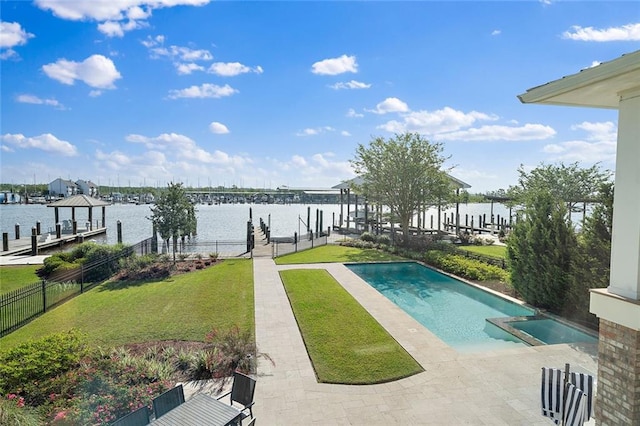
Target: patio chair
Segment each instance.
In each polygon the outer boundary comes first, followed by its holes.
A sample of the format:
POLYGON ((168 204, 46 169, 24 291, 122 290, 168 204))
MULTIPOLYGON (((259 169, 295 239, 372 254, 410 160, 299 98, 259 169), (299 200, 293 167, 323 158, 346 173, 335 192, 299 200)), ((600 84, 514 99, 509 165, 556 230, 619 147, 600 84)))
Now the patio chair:
POLYGON ((150 415, 149 410, 147 406, 143 406, 116 420, 115 422, 111 423, 111 426, 147 426, 150 422, 150 415))
POLYGON ((219 400, 230 394, 230 398, 232 407, 235 401, 243 406, 241 410, 244 419, 249 416, 243 412, 248 409, 251 417, 253 419, 252 407, 254 403, 253 399, 255 390, 256 380, 246 375, 239 372, 234 372, 233 379, 232 390, 218 397, 219 400))
POLYGON ((251 421, 246 425, 248 426, 255 426, 256 421, 256 417, 253 417, 251 421))
POLYGON ((182 385, 179 385, 154 398, 152 402, 153 406, 153 410, 156 418, 158 418, 170 411, 174 408, 185 402, 184 394, 182 385))

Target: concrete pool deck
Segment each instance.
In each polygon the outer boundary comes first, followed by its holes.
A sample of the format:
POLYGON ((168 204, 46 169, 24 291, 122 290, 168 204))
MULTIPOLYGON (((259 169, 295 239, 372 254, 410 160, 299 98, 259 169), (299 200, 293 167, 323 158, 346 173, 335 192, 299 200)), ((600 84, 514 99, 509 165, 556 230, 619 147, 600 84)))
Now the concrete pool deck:
POLYGON ((254 412, 259 424, 274 425, 307 424, 330 425, 380 425, 399 424, 422 425, 553 425, 553 421, 540 415, 540 381, 541 367, 564 368, 565 363, 571 364, 572 371, 587 372, 595 376, 597 364, 591 355, 565 344, 512 349, 469 354, 456 352, 342 264, 317 264, 277 266, 270 257, 254 257, 255 318, 258 349, 271 357, 276 365, 262 359, 259 363, 254 412), (318 268, 326 269, 424 368, 425 372, 400 380, 383 384, 354 386, 318 383, 279 276, 279 269, 318 268))

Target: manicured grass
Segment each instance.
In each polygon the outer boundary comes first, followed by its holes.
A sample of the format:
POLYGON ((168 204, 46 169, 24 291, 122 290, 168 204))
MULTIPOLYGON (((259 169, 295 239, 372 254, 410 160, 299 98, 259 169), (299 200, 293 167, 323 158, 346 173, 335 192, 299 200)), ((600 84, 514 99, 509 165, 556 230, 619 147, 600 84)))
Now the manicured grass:
POLYGON ((35 283, 40 281, 40 278, 36 275, 35 271, 41 267, 41 265, 23 265, 19 266, 4 266, 0 267, 0 294, 4 294, 22 287, 29 284, 35 283))
POLYGON ((160 340, 184 340, 203 341, 206 334, 216 327, 227 329, 236 324, 243 330, 254 331, 254 300, 252 270, 252 261, 244 259, 224 261, 206 269, 176 276, 166 280, 133 284, 105 283, 54 309, 0 340, 0 348, 7 349, 32 338, 37 338, 53 333, 75 328, 88 335, 89 342, 105 346, 116 346, 127 343, 160 340))
POLYGON ((339 263, 348 262, 370 262, 383 261, 402 260, 403 258, 378 250, 372 249, 362 249, 358 248, 329 244, 326 245, 282 256, 275 259, 276 264, 280 265, 289 264, 322 263, 330 263, 335 262, 339 263))
POLYGON ((483 246, 479 246, 472 245, 468 246, 459 246, 460 249, 469 251, 475 253, 493 257, 504 259, 506 258, 506 246, 491 245, 483 246))
POLYGON ((409 376, 424 370, 353 297, 336 282, 326 270, 311 270, 299 269, 280 272, 284 285, 310 357, 319 381, 328 383, 365 384, 385 382, 409 376))

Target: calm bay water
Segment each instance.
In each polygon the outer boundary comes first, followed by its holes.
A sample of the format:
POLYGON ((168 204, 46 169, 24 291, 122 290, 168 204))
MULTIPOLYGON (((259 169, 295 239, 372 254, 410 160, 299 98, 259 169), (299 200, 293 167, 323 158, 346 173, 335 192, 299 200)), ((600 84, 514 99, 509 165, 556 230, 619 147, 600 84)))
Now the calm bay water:
MULTIPOLYGON (((261 217, 265 222, 270 222, 272 236, 292 236, 296 232, 305 232, 307 217, 307 209, 311 211, 310 229, 315 230, 316 220, 316 210, 323 211, 322 227, 326 230, 334 222, 337 226, 340 216, 341 206, 334 204, 313 205, 297 204, 288 205, 268 204, 231 204, 209 205, 200 204, 196 206, 198 225, 198 239, 202 241, 228 241, 245 240, 246 230, 251 208, 254 225, 258 225, 261 217)), ((93 237, 98 241, 113 244, 117 242, 117 221, 122 222, 123 236, 123 243, 135 243, 151 236, 152 231, 151 222, 147 219, 151 214, 150 205, 115 204, 106 207, 106 219, 107 231, 106 236, 93 237)), ((0 205, 0 232, 9 232, 9 238, 14 238, 14 228, 16 223, 21 224, 21 236, 30 235, 32 227, 40 220, 42 233, 55 229, 54 218, 54 209, 43 205, 0 205)), ((491 206, 487 203, 460 204, 461 224, 466 214, 474 216, 477 225, 478 215, 486 214, 488 218, 491 213, 491 206)), ((87 221, 88 209, 76 208, 76 221, 82 225, 87 221)), ((508 218, 508 209, 501 204, 493 204, 493 214, 508 218)), ((59 208, 60 220, 71 219, 71 208, 59 208)), ((430 224, 430 216, 434 215, 434 225, 437 220, 437 211, 433 209, 426 212, 426 223, 430 224)), ((93 222, 101 221, 101 208, 93 208, 93 222)), ((343 212, 346 217, 348 206, 344 205, 343 212)), ((443 212, 449 214, 455 209, 448 209, 443 212)), ((355 206, 351 205, 352 213, 355 206)))

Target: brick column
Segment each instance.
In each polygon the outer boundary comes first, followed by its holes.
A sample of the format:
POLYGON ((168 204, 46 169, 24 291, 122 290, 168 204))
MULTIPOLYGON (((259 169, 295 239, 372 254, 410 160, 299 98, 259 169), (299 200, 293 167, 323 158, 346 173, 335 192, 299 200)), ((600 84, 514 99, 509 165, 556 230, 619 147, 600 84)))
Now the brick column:
POLYGON ((640 332, 601 318, 600 325, 598 371, 597 400, 595 404, 596 416, 599 425, 640 425, 640 332))

